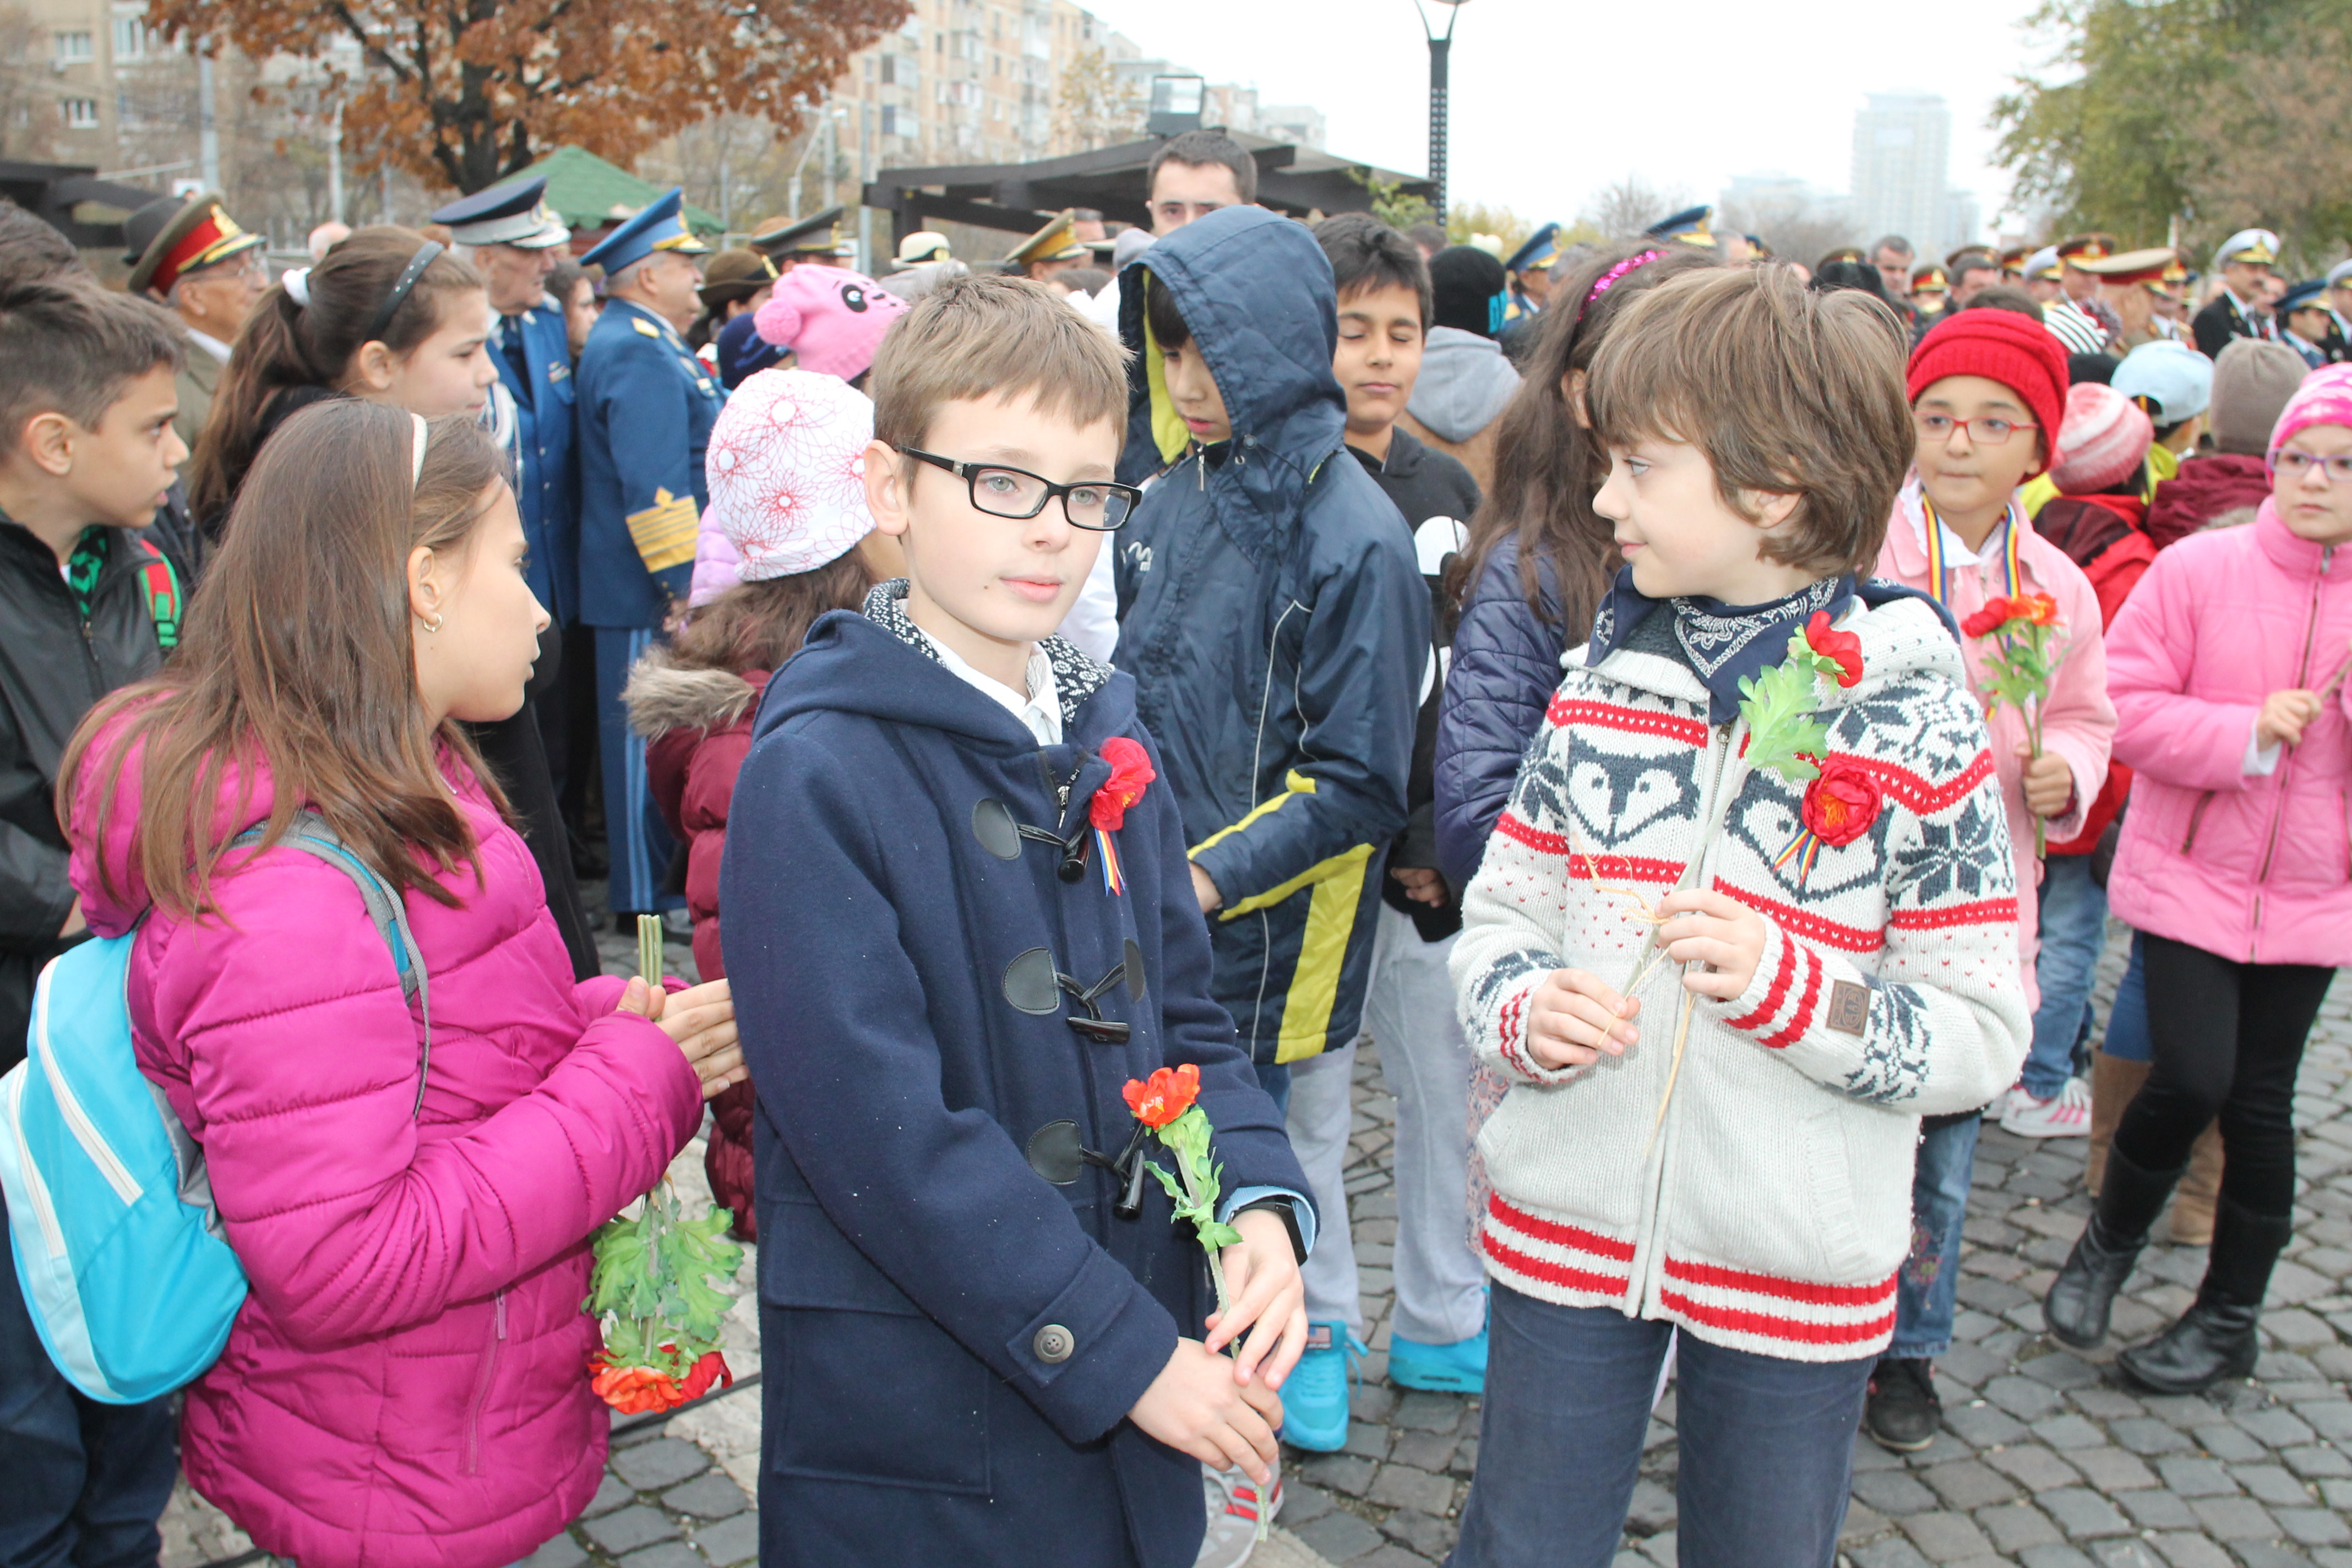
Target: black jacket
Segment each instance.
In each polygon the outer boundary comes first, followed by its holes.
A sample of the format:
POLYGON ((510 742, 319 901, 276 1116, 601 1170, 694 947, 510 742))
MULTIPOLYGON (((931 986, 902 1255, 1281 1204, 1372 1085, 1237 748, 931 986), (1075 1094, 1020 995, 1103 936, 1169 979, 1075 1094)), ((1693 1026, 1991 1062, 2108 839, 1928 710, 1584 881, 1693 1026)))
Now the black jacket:
POLYGON ((2226 290, 2219 293, 2190 320, 2196 348, 2210 358, 2217 359, 2231 341, 2238 338, 2269 339, 2273 334, 2263 325, 2249 320, 2226 290))
MULTIPOLYGON (((1467 523, 1480 503, 1480 491, 1466 468, 1449 454, 1433 451, 1406 431, 1396 428, 1385 463, 1353 447, 1349 449, 1378 481, 1411 529, 1419 564, 1431 595, 1431 655, 1423 674, 1407 794, 1408 822, 1389 853, 1390 868, 1439 868, 1433 778, 1441 692, 1446 679, 1454 616, 1443 580, 1454 553, 1465 542, 1467 523)), ((1412 900, 1395 879, 1383 877, 1381 892, 1386 904, 1412 917, 1423 941, 1441 941, 1460 929, 1459 888, 1444 905, 1433 906, 1412 900)))
POLYGON ((1192 855, 1223 897, 1212 923, 1216 998, 1233 1013, 1242 1042, 1259 1064, 1298 1060, 1356 1037, 1387 849, 1405 824, 1414 719, 1428 648, 1428 596, 1398 510, 1343 447, 1344 398, 1330 369, 1338 329, 1330 264, 1305 227, 1258 207, 1232 207, 1207 216, 1160 241, 1125 274, 1121 322, 1137 380, 1125 470, 1174 461, 1115 541, 1120 632, 1117 664, 1137 681, 1139 714, 1160 742, 1192 855), (1194 447, 1166 395, 1160 356, 1147 340, 1146 288, 1167 288, 1215 378, 1236 434, 1209 452, 1194 447))
POLYGON ((110 530, 110 553, 93 591, 90 620, 84 626, 53 552, 23 526, 0 518, 0 1071, 22 1059, 34 987, 42 965, 70 944, 58 937, 76 898, 68 881, 68 848, 58 821, 54 793, 62 753, 83 716, 107 693, 153 674, 162 661, 156 623, 148 603, 142 569, 159 555, 135 530, 110 530))

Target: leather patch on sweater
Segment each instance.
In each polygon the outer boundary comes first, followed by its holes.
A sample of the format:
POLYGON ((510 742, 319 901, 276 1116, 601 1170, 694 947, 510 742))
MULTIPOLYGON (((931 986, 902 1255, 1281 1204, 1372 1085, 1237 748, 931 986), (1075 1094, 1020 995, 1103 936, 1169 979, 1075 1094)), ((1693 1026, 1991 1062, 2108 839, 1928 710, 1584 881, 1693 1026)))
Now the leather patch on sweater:
POLYGON ((1828 1029, 1857 1037, 1864 1035, 1867 1025, 1870 998, 1869 989, 1862 984, 1839 979, 1832 984, 1824 1024, 1828 1029))

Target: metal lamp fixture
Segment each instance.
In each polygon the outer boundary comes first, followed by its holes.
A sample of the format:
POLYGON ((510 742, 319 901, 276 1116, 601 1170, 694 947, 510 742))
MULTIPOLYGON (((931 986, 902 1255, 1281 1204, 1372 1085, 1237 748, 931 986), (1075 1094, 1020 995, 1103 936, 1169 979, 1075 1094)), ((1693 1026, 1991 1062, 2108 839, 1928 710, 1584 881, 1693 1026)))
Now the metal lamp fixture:
POLYGON ((1444 224, 1447 211, 1448 67, 1451 42, 1461 7, 1469 0, 1433 0, 1448 16, 1444 33, 1437 32, 1424 0, 1414 0, 1423 24, 1430 57, 1428 176, 1434 185, 1438 221, 1444 224))

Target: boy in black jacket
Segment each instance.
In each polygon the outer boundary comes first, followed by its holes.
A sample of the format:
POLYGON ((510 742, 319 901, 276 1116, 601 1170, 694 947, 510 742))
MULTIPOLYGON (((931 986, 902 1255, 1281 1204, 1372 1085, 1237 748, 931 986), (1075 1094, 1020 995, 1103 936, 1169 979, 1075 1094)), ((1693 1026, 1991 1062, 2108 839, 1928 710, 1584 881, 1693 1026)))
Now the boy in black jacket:
MULTIPOLYGON (((181 584, 168 562, 145 538, 186 449, 173 429, 181 353, 178 331, 155 308, 78 279, 0 279, 0 1071, 20 1062, 38 971, 86 932, 79 900, 67 880, 68 850, 55 815, 54 788, 62 751, 84 715, 106 693, 152 674, 177 637, 181 584)), ((161 1543, 156 1527, 176 1469, 168 1398, 124 1407, 86 1399, 58 1373, 34 1331, 12 1263, 0 1258, 0 1563, 71 1561, 86 1568, 153 1564, 161 1543)))

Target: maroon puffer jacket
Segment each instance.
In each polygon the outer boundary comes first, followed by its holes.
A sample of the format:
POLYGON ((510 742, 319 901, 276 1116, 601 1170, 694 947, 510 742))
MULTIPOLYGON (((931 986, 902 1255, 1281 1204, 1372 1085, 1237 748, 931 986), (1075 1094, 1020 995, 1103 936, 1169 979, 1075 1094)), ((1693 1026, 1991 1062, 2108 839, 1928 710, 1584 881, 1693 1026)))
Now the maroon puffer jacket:
POLYGON ((2210 525, 2224 514, 2242 509, 2244 515, 2229 521, 2251 523, 2255 510, 2272 493, 2272 482, 2263 457, 2233 454, 2216 454, 2183 461, 2176 477, 2158 483, 2147 516, 2146 530, 2159 550, 2210 525))

